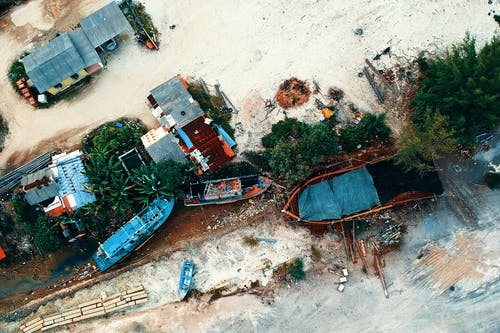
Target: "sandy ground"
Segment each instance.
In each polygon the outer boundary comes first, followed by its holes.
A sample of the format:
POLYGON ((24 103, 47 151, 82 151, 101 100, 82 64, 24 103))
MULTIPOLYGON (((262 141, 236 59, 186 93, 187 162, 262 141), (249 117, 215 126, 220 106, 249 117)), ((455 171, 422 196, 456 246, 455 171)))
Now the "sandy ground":
MULTIPOLYGON (((61 329, 67 332, 117 332, 296 332, 364 331, 371 332, 458 332, 462 331, 495 332, 500 325, 496 311, 498 307, 498 194, 479 186, 466 193, 454 180, 449 182, 457 194, 465 194, 481 203, 471 207, 474 217, 466 221, 446 196, 433 205, 404 217, 411 225, 407 241, 401 250, 386 257, 390 298, 385 300, 378 278, 358 272, 360 266, 351 267, 352 277, 343 294, 336 292, 335 278, 326 271, 332 264, 344 261, 341 243, 333 233, 318 238, 299 228, 292 228, 270 217, 258 224, 210 238, 204 244, 186 244, 187 250, 137 268, 39 309, 38 314, 67 309, 79 302, 97 297, 103 291, 111 292, 143 283, 150 292, 150 302, 141 309, 61 329), (278 290, 271 305, 252 295, 227 297, 208 305, 206 300, 175 303, 180 261, 185 257, 194 258, 199 268, 195 281, 196 288, 205 291, 228 278, 234 287, 247 285, 258 278, 265 285, 269 276, 251 270, 268 258, 274 266, 295 256, 303 256, 310 271, 306 283, 278 290), (248 235, 276 238, 277 244, 261 244, 253 250, 242 245, 242 238, 248 235), (448 271, 446 263, 465 264, 460 256, 472 254, 473 262, 466 262, 466 271, 448 271), (313 243, 322 248, 322 263, 312 263, 309 246, 313 243), (415 259, 422 249, 428 249, 426 257, 415 259), (455 291, 444 290, 452 279, 455 291)), ((233 120, 242 124, 237 139, 240 149, 258 147, 260 135, 285 114, 277 108, 267 119, 262 105, 265 99, 272 98, 280 82, 294 75, 308 81, 316 80, 322 87, 337 86, 344 90, 348 98, 361 107, 376 112, 382 111, 365 79, 357 77, 366 57, 370 58, 390 45, 395 56, 382 58, 385 65, 415 56, 421 50, 435 51, 462 39, 467 30, 481 42, 491 38, 498 26, 486 13, 499 3, 490 6, 486 1, 311 1, 290 4, 285 1, 233 2, 221 1, 144 1, 162 35, 162 47, 158 53, 140 49, 129 36, 122 40, 119 50, 110 57, 108 67, 93 79, 92 84, 73 99, 59 104, 48 110, 34 110, 11 89, 4 75, 0 80, 0 110, 8 120, 11 131, 0 159, 3 168, 9 159, 13 165, 34 151, 77 143, 85 132, 105 121, 124 115, 142 118, 150 127, 155 124, 143 103, 148 90, 177 73, 203 78, 209 83, 219 82, 239 111, 233 120), (364 29, 363 37, 355 36, 351 31, 359 26, 364 29), (178 25, 174 31, 167 27, 172 24, 178 25)), ((2 21, 0 71, 5 73, 11 61, 22 51, 44 42, 57 31, 62 31, 108 1, 76 2, 34 0, 12 12, 11 23, 2 21)), ((287 114, 312 121, 320 118, 310 103, 287 114)), ((0 323, 0 331, 14 332, 22 322, 0 323)), ((460 173, 462 169, 449 164, 449 174, 460 173)))
MULTIPOLYGON (((152 52, 139 48, 130 36, 125 37, 118 51, 110 56, 108 68, 95 77, 91 85, 70 101, 61 103, 48 110, 34 110, 11 89, 5 75, 0 77, 0 110, 8 120, 11 133, 7 139, 6 147, 0 155, 0 166, 10 168, 32 154, 48 148, 70 146, 78 142, 85 132, 105 121, 122 116, 140 117, 149 126, 155 125, 144 104, 148 90, 179 72, 187 76, 202 77, 210 84, 219 81, 228 96, 241 112, 234 117, 234 123, 242 123, 237 140, 240 150, 259 147, 259 137, 278 119, 284 117, 284 111, 277 109, 267 117, 263 107, 263 100, 273 97, 280 82, 294 75, 311 83, 314 78, 325 91, 330 86, 340 86, 346 93, 346 97, 362 108, 376 112, 384 110, 377 103, 366 79, 357 77, 366 57, 371 58, 389 45, 394 53, 392 59, 384 56, 378 66, 389 65, 397 59, 403 62, 424 50, 433 51, 461 40, 467 30, 482 43, 493 35, 497 25, 486 13, 499 4, 488 5, 486 1, 357 1, 302 1, 291 4, 286 1, 233 2, 221 1, 170 1, 152 0, 145 3, 161 33, 162 45, 160 52, 152 52), (364 28, 364 36, 355 36, 351 31, 358 27, 364 28), (167 27, 176 23, 175 31, 167 27)), ((105 4, 109 0, 85 1, 52 0, 48 1, 34 0, 14 10, 3 20, 0 41, 2 53, 0 72, 6 72, 10 63, 24 50, 29 50, 45 42, 57 31, 66 31, 82 17, 105 4)), ((308 120, 319 120, 319 114, 315 111, 311 100, 308 104, 287 114, 308 120)))

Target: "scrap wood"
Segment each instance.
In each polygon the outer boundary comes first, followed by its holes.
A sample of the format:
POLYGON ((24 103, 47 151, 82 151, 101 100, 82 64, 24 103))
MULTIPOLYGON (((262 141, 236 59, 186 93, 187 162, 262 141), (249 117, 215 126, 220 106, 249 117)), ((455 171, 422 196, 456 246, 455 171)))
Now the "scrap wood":
POLYGON ((381 104, 383 104, 385 100, 384 96, 380 88, 375 81, 373 75, 369 72, 367 67, 363 67, 363 72, 368 80, 378 99, 381 104))
POLYGON ((223 288, 227 287, 230 283, 230 281, 228 280, 224 280, 224 281, 218 284, 210 289, 212 291, 210 292, 215 292, 223 288))
POLYGON ((363 264, 364 269, 368 272, 368 266, 360 244, 357 240, 353 242, 354 243, 356 247, 358 254, 363 264))
POLYGON ((365 59, 366 64, 367 64, 376 76, 381 80, 383 84, 391 90, 394 94, 398 95, 399 93, 399 91, 392 85, 388 82, 384 75, 380 74, 380 73, 373 65, 368 59, 365 59))

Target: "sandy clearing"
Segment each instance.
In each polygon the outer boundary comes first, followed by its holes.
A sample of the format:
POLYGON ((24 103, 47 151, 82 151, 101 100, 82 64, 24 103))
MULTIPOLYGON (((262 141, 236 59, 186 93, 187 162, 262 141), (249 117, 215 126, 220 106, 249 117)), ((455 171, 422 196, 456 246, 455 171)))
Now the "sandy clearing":
MULTIPOLYGON (((7 139, 5 150, 0 155, 0 165, 4 166, 10 155, 17 151, 21 151, 70 128, 81 128, 80 137, 89 129, 105 121, 121 116, 139 117, 152 127, 154 122, 144 105, 144 99, 149 89, 178 73, 202 78, 212 84, 219 80, 228 96, 242 112, 234 117, 234 123, 242 123, 237 140, 240 150, 258 147, 260 135, 269 129, 271 124, 285 115, 278 111, 264 120, 262 99, 272 98, 280 82, 293 75, 311 82, 313 78, 325 89, 333 85, 343 88, 348 98, 362 108, 377 112, 384 109, 377 104, 366 80, 355 75, 362 69, 364 57, 371 57, 390 45, 395 55, 413 57, 422 49, 432 50, 461 40, 466 31, 470 31, 481 43, 490 38, 497 26, 487 15, 491 7, 486 2, 472 1, 435 1, 431 3, 390 1, 379 2, 375 1, 306 1, 291 4, 285 1, 260 2, 226 1, 167 1, 153 0, 145 2, 162 35, 162 46, 160 52, 149 52, 138 47, 129 37, 122 41, 120 49, 110 59, 108 68, 95 78, 91 86, 73 100, 55 106, 49 110, 32 110, 10 87, 5 77, 0 77, 0 88, 3 94, 0 104, 0 110, 10 122, 11 134, 7 139), (362 37, 353 35, 352 30, 361 26, 365 31, 362 37), (167 27, 172 24, 177 24, 174 31, 167 27)), ((0 70, 5 72, 9 64, 23 49, 32 47, 31 39, 39 39, 40 30, 11 26, 0 33, 3 56, 0 65, 0 70)), ((50 31, 65 29, 84 15, 105 4, 107 0, 83 1, 76 6, 71 2, 71 15, 56 22, 50 31)), ((288 115, 315 121, 320 119, 311 102, 302 107, 289 111, 288 115)), ((386 57, 381 60, 388 65, 394 60, 386 57)), ((22 7, 12 12, 16 21, 16 12, 27 7, 22 7)))
POLYGON ((50 29, 54 24, 56 20, 50 13, 44 10, 44 0, 35 0, 29 2, 24 6, 18 9, 12 13, 11 18, 13 24, 17 26, 22 26, 26 24, 30 24, 34 28, 45 31, 50 29))

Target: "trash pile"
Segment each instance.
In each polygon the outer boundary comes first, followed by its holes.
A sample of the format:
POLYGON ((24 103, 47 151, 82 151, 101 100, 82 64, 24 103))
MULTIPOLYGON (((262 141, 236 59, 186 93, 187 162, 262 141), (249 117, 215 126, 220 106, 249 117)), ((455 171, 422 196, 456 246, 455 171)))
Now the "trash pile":
POLYGON ((311 94, 311 91, 307 85, 307 83, 296 78, 297 77, 292 77, 281 84, 276 94, 276 99, 279 106, 285 109, 291 108, 295 108, 300 106, 307 102, 311 94))

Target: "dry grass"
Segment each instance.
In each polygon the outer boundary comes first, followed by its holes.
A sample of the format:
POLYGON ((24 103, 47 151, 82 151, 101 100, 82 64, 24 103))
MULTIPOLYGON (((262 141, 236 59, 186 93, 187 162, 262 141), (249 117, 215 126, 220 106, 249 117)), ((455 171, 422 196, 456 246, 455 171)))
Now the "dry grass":
POLYGON ((259 245, 259 241, 252 236, 245 236, 243 240, 243 244, 250 247, 255 247, 259 245))

